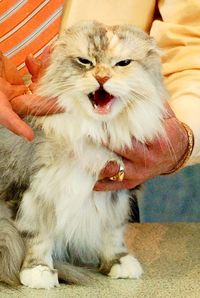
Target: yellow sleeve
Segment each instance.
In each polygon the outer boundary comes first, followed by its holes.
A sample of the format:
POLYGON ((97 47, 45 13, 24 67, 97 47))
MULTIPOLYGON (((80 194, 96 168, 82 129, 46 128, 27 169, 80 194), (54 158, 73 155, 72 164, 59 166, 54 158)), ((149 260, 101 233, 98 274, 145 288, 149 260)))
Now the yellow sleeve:
POLYGON ((166 1, 160 0, 158 3, 159 10, 162 20, 155 20, 152 25, 151 34, 157 40, 158 46, 162 49, 163 72, 166 84, 170 94, 169 103, 179 119, 190 126, 194 133, 195 144, 193 153, 187 165, 198 163, 200 163, 200 0, 170 0, 166 1))
POLYGON ((71 25, 81 20, 93 19, 108 25, 125 24, 133 24, 149 32, 151 26, 155 8, 156 0, 66 0, 65 5, 62 24, 61 31, 66 27, 71 25))

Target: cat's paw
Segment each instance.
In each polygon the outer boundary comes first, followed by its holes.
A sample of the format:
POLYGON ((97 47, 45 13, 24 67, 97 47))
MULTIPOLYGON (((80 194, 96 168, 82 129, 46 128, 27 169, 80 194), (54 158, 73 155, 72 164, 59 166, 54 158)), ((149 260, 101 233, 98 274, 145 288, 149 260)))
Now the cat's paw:
POLYGON ((143 271, 143 270, 139 262, 134 256, 130 255, 127 255, 119 259, 120 263, 118 264, 114 264, 111 269, 108 275, 112 278, 118 279, 119 278, 130 279, 135 278, 137 279, 142 275, 143 271))
POLYGON ((59 285, 57 272, 58 271, 50 269, 48 266, 41 265, 39 265, 32 268, 27 268, 23 269, 20 273, 20 280, 22 284, 28 287, 33 288, 42 288, 47 289, 55 287, 59 285))

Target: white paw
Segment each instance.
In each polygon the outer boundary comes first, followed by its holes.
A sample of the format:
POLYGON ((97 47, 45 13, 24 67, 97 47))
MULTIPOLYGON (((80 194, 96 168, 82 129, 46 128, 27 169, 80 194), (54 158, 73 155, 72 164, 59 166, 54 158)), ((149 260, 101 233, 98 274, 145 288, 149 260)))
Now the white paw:
POLYGON ((136 258, 131 255, 128 255, 121 258, 120 259, 120 264, 114 264, 111 269, 109 274, 108 275, 112 278, 118 279, 119 278, 128 278, 126 279, 136 278, 136 279, 140 277, 143 272, 143 270, 139 262, 136 258))
POLYGON ((40 265, 37 266, 32 268, 23 269, 20 273, 20 280, 22 284, 28 287, 33 288, 43 288, 47 289, 52 288, 59 285, 58 280, 58 276, 56 270, 52 270, 46 266, 40 265))

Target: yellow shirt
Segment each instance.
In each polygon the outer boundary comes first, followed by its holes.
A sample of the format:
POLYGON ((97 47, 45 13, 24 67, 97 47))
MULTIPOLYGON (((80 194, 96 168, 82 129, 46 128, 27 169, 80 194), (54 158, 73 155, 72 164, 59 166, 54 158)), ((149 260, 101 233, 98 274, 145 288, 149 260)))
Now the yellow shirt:
POLYGON ((194 132, 195 142, 193 153, 187 165, 189 165, 200 162, 200 0, 106 0, 67 0, 66 2, 62 25, 62 29, 78 21, 88 19, 95 19, 106 24, 110 25, 128 23, 136 25, 148 32, 156 39, 158 45, 162 51, 163 72, 166 85, 170 94, 169 103, 179 119, 189 125, 194 132))

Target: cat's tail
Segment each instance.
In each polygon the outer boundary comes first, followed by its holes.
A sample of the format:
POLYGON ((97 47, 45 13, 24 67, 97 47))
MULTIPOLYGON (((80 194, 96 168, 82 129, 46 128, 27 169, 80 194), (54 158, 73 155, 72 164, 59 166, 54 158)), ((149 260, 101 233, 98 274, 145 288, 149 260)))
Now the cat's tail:
POLYGON ((96 278, 94 278, 94 273, 93 273, 89 270, 86 268, 79 267, 72 265, 68 263, 63 263, 59 261, 55 261, 54 263, 54 267, 56 270, 57 268, 59 281, 69 284, 72 284, 85 285, 89 283, 96 278))
POLYGON ((10 286, 16 286, 20 284, 19 278, 19 274, 21 267, 25 254, 25 246, 22 238, 20 234, 12 222, 12 221, 6 218, 0 218, 0 281, 10 286))

